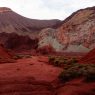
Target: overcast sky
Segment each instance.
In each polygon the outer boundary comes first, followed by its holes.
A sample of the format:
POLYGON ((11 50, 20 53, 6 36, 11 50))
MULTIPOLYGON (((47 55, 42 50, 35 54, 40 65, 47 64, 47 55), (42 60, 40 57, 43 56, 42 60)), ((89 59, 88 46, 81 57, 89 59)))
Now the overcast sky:
POLYGON ((59 19, 63 20, 67 17, 72 13, 78 10, 79 9, 88 7, 95 6, 95 0, 0 0, 0 7, 8 7, 15 11, 16 12, 26 17, 36 19, 59 19))

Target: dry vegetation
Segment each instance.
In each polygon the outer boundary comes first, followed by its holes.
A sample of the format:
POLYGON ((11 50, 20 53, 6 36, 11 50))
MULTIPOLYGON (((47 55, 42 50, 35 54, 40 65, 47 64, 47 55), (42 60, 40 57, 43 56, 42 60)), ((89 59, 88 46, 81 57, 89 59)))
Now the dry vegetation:
POLYGON ((56 57, 49 56, 49 63, 55 66, 62 67, 63 69, 63 70, 59 76, 60 77, 58 78, 64 82, 66 82, 75 78, 78 78, 83 77, 85 82, 90 82, 95 81, 95 64, 79 64, 77 59, 75 58, 71 58, 70 60, 70 58, 56 57))
POLYGON ((16 59, 28 58, 32 58, 32 56, 27 54, 28 55, 22 54, 18 54, 14 56, 13 55, 13 59, 18 60, 16 59))

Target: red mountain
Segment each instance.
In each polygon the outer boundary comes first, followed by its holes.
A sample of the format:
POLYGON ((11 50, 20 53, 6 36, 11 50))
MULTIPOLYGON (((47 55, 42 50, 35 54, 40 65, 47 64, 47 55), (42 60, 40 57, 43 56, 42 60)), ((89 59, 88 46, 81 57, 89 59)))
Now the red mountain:
POLYGON ((50 44, 54 47, 56 51, 67 52, 88 52, 95 47, 95 7, 91 7, 89 8, 78 10, 78 11, 74 13, 63 21, 62 23, 63 23, 60 27, 56 29, 52 29, 52 28, 42 30, 40 34, 40 47, 44 45, 50 44))
POLYGON ((54 27, 52 28, 58 27, 58 25, 62 22, 59 20, 42 20, 30 19, 22 16, 16 13, 10 9, 5 7, 1 7, 0 10, 0 32, 5 32, 10 33, 15 32, 19 34, 26 35, 27 33, 27 35, 35 32, 39 32, 41 29, 49 27, 54 27))
POLYGON ((63 24, 58 30, 59 32, 57 33, 58 37, 59 40, 61 44, 65 45, 68 48, 63 49, 66 51, 72 51, 83 52, 87 52, 95 47, 95 7, 89 7, 91 8, 82 9, 74 13, 64 21, 63 20, 63 24))
POLYGON ((44 28, 50 27, 55 28, 56 28, 60 25, 61 21, 59 20, 42 20, 30 19, 22 16, 16 13, 10 9, 5 7, 1 7, 0 10, 0 40, 4 46, 10 49, 31 49, 36 48, 34 47, 38 45, 37 40, 38 35, 40 31, 44 28))

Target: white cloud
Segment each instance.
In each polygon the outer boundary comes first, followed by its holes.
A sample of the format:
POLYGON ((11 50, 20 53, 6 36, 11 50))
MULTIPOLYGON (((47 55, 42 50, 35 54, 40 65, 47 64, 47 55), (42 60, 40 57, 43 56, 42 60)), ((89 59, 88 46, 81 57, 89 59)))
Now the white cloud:
POLYGON ((62 20, 64 19, 72 13, 78 10, 79 9, 88 7, 95 6, 95 0, 0 0, 0 6, 2 7, 6 6, 4 7, 8 7, 12 9, 18 13, 22 15, 30 18, 39 19, 62 19, 62 20))

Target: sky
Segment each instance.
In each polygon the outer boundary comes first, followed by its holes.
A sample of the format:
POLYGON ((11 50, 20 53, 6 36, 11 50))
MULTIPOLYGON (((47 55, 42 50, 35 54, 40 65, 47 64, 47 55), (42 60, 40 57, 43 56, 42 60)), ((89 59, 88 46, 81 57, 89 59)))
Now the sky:
POLYGON ((74 12, 80 9, 84 9, 83 8, 95 6, 95 0, 0 0, 0 7, 8 7, 10 8, 14 11, 23 16, 26 17, 34 19, 58 19, 63 20, 74 12))

